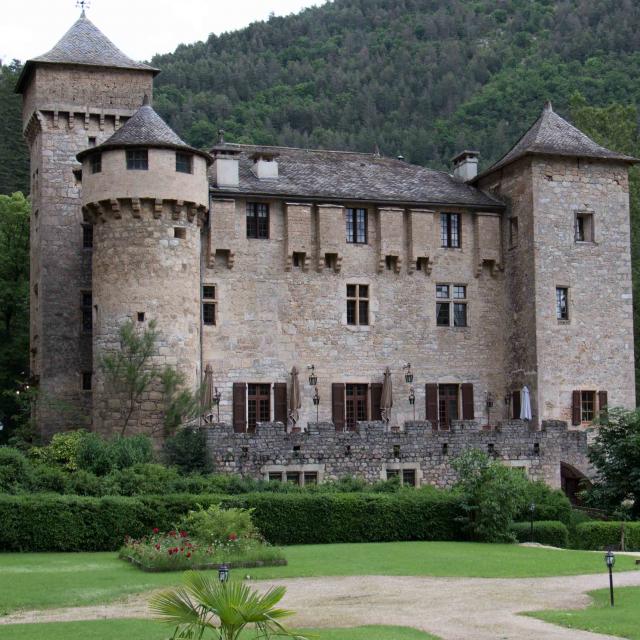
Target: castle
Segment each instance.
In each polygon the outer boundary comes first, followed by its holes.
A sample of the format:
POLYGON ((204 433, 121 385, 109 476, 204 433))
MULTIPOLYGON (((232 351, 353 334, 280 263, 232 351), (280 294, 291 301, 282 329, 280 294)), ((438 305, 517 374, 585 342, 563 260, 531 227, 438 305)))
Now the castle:
MULTIPOLYGON (((312 482, 350 472, 373 479, 398 474, 403 482, 447 482, 447 457, 468 446, 479 446, 555 485, 568 486, 587 471, 585 428, 608 406, 635 407, 628 171, 635 159, 601 147, 555 113, 550 104, 504 158, 478 175, 478 152, 465 150, 453 159, 452 175, 374 154, 231 144, 221 139, 206 153, 188 146, 157 115, 150 103, 156 69, 126 57, 83 14, 50 52, 26 62, 16 90, 23 95, 23 123, 31 159, 31 370, 44 400, 36 403, 36 419, 45 438, 70 425, 69 413, 57 409, 55 401, 90 419, 93 429, 106 435, 116 432, 121 400, 111 392, 99 363, 118 343, 118 330, 127 319, 143 329, 154 319, 161 339, 154 360, 177 367, 191 390, 197 388, 209 370, 220 395, 209 437, 212 454, 221 468, 276 479, 312 482), (294 367, 299 371, 299 409, 293 422, 289 411, 294 367), (521 421, 521 389, 530 390, 531 421, 521 421), (384 373, 389 367, 394 407, 382 398, 384 373)), ((147 431, 161 419, 161 398, 150 390, 135 411, 135 428, 147 431)))

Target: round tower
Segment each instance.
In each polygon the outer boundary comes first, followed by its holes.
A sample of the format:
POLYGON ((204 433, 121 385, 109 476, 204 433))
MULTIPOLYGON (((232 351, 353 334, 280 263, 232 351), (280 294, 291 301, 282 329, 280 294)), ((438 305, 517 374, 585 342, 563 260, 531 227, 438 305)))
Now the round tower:
POLYGON ((93 261, 92 284, 94 380, 93 385, 93 429, 105 434, 154 430, 161 426, 163 401, 157 382, 133 401, 126 385, 105 374, 103 363, 104 356, 120 350, 120 329, 129 321, 140 335, 154 322, 158 336, 150 362, 155 367, 173 366, 182 374, 187 388, 196 389, 200 376, 200 271, 201 227, 208 210, 207 166, 212 162, 209 155, 189 146, 177 136, 151 107, 146 96, 142 107, 105 143, 81 152, 77 157, 82 163, 82 204, 85 221, 93 225, 93 261))

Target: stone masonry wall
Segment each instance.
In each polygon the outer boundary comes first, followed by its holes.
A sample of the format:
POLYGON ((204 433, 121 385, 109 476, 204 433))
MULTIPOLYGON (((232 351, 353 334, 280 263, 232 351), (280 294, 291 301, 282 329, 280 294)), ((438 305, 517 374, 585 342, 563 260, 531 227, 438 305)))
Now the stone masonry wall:
POLYGON ((207 446, 217 472, 232 473, 259 479, 268 479, 269 472, 290 471, 315 471, 319 481, 335 480, 348 475, 362 478, 369 482, 386 479, 386 469, 415 469, 419 484, 430 484, 442 487, 451 486, 456 478, 450 461, 467 449, 476 448, 486 452, 492 449, 492 455, 511 466, 523 468, 531 480, 543 480, 555 489, 561 486, 560 463, 567 463, 586 475, 590 474, 587 456, 587 433, 567 429, 566 423, 545 420, 540 431, 531 431, 526 423, 519 421, 505 422, 492 431, 483 430, 477 422, 455 422, 450 431, 433 431, 429 422, 407 422, 402 431, 388 432, 382 422, 359 423, 356 432, 337 432, 331 422, 310 423, 308 431, 300 433, 286 433, 283 423, 259 423, 255 433, 234 433, 230 424, 217 424, 207 428, 207 446))

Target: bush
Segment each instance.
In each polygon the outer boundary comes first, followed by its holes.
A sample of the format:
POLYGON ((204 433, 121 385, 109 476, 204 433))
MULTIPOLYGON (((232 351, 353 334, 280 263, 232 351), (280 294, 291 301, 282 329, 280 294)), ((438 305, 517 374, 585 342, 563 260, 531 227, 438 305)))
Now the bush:
POLYGON ((75 471, 78 467, 78 454, 83 444, 83 440, 89 435, 86 431, 80 430, 63 433, 58 433, 53 436, 49 445, 32 449, 31 454, 32 458, 47 465, 55 465, 60 467, 66 471, 75 471))
POLYGON ((114 470, 105 477, 103 483, 103 490, 106 495, 112 495, 131 496, 156 493, 165 494, 173 493, 174 489, 173 485, 179 478, 177 471, 158 464, 137 464, 132 467, 119 470, 114 470))
POLYGON ((194 511, 189 511, 187 515, 182 518, 179 524, 179 528, 188 532, 201 543, 214 544, 232 539, 255 537, 257 532, 252 520, 252 510, 232 507, 223 509, 214 504, 205 509, 201 508, 194 511))
POLYGON ((563 522, 557 521, 535 521, 533 529, 533 540, 531 540, 531 526, 529 522, 517 522, 512 524, 510 529, 519 542, 528 542, 532 541, 542 544, 565 548, 569 546, 569 532, 567 527, 563 522))
POLYGON ((560 490, 550 488, 547 484, 542 481, 537 481, 533 482, 528 482, 525 488, 524 503, 522 507, 515 515, 514 520, 519 521, 530 520, 529 505, 533 502, 536 506, 534 514, 535 520, 544 521, 560 521, 569 526, 572 521, 572 509, 570 501, 564 493, 560 490))
POLYGON ((57 466, 44 465, 39 465, 34 469, 32 481, 32 490, 38 492, 50 492, 63 494, 67 490, 69 474, 67 474, 57 466))
POLYGON ((6 447, 0 447, 0 492, 5 493, 17 493, 23 490, 27 490, 31 479, 31 467, 25 455, 17 449, 6 447))
POLYGON ((632 551, 640 551, 640 522, 633 522, 611 521, 606 522, 600 521, 591 521, 578 524, 576 528, 576 546, 581 549, 594 550, 604 550, 609 547, 620 548, 623 526, 624 528, 624 535, 625 549, 632 551))
POLYGON ((163 451, 164 458, 167 464, 171 466, 175 466, 183 473, 190 473, 194 472, 203 473, 209 473, 212 469, 212 464, 209 457, 206 445, 206 431, 203 429, 196 429, 184 428, 177 432, 174 436, 168 437, 165 441, 163 451))
POLYGON ((72 474, 69 474, 66 493, 81 496, 100 496, 104 494, 103 487, 103 481, 94 474, 90 472, 82 470, 78 470, 72 474))
POLYGON ((253 509, 253 523, 269 542, 276 544, 295 544, 416 540, 446 540, 465 539, 456 520, 462 515, 461 499, 449 492, 402 491, 396 494, 289 493, 275 494, 265 492, 240 496, 196 495, 139 496, 135 498, 38 495, 14 496, 0 495, 0 551, 83 551, 116 550, 122 545, 125 536, 139 538, 155 528, 168 532, 187 512, 217 504, 225 508, 253 509))
POLYGON ((110 459, 112 469, 127 469, 139 464, 150 463, 153 459, 153 448, 151 440, 147 435, 136 435, 135 436, 117 437, 108 442, 108 455, 110 459))
POLYGON ((111 462, 107 443, 95 433, 89 433, 82 441, 77 453, 77 462, 78 468, 92 473, 98 476, 106 475, 111 469, 111 462))

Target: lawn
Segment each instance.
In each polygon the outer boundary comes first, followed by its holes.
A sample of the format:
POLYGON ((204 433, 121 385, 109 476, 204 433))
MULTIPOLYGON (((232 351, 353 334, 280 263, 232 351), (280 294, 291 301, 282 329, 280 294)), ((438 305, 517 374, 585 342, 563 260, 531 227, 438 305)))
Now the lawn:
POLYGON ((615 608, 610 607, 608 589, 593 591, 588 594, 595 600, 587 609, 579 610, 534 612, 528 615, 562 626, 623 637, 632 640, 640 640, 640 587, 624 587, 615 590, 615 608))
MULTIPOLYGON (((284 549, 289 566, 232 571, 232 578, 244 577, 248 573, 255 579, 316 576, 364 575, 503 577, 535 577, 573 575, 602 572, 600 554, 581 551, 562 551, 505 545, 435 542, 401 542, 394 543, 314 545, 288 547, 284 549)), ((126 595, 180 583, 181 573, 145 573, 118 559, 116 553, 15 553, 0 555, 0 614, 16 610, 105 603, 126 595)), ((624 556, 617 559, 616 571, 634 569, 634 558, 624 556)))
MULTIPOLYGON (((116 619, 79 622, 10 625, 0 626, 0 635, 3 640, 40 640, 44 637, 48 640, 164 640, 171 636, 172 628, 150 620, 116 619)), ((438 640, 434 636, 406 627, 369 626, 365 627, 338 629, 322 629, 300 630, 300 634, 309 634, 320 640, 438 640)), ((253 634, 249 633, 242 637, 247 640, 255 638, 253 634)))

